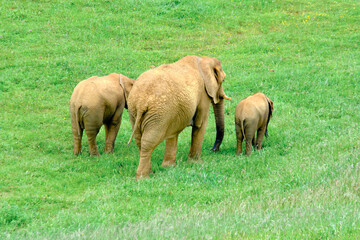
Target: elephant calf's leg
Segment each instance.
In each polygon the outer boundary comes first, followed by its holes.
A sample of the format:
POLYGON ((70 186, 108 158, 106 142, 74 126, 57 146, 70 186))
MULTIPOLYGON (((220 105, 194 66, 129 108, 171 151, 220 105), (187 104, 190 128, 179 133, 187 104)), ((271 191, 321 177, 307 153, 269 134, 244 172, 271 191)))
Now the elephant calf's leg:
POLYGON ((243 137, 242 132, 240 126, 236 125, 235 124, 236 130, 237 146, 236 154, 239 155, 242 153, 242 146, 244 135, 243 137))
POLYGON ((79 130, 79 134, 76 130, 74 131, 73 129, 73 133, 74 149, 74 155, 76 155, 80 154, 81 150, 81 144, 83 133, 83 129, 80 128, 79 130))
POLYGON ((86 134, 87 134, 89 146, 89 154, 92 156, 100 156, 97 145, 96 141, 96 137, 99 131, 99 129, 90 129, 92 130, 85 129, 86 134))
POLYGON ((118 107, 114 114, 112 118, 109 122, 105 124, 105 132, 106 140, 105 149, 105 153, 112 153, 113 151, 116 138, 121 124, 122 113, 124 108, 125 107, 121 106, 119 107, 118 107))
POLYGON ((112 153, 114 148, 115 141, 120 127, 120 122, 116 123, 113 123, 105 124, 105 134, 106 138, 105 149, 105 153, 112 153))
POLYGON ((252 149, 252 140, 254 139, 250 139, 246 138, 246 144, 245 153, 247 156, 251 155, 252 149))
POLYGON ((255 137, 256 129, 252 128, 246 128, 245 131, 245 138, 246 144, 245 153, 247 156, 251 155, 252 149, 253 144, 254 146, 255 141, 255 137))
POLYGON ((174 166, 175 164, 177 147, 178 135, 175 136, 175 137, 167 139, 166 141, 164 158, 162 163, 161 166, 164 167, 174 166))
POLYGON ((257 133, 256 145, 256 149, 259 150, 262 148, 262 142, 265 135, 265 133, 266 129, 264 127, 263 129, 259 129, 257 133))

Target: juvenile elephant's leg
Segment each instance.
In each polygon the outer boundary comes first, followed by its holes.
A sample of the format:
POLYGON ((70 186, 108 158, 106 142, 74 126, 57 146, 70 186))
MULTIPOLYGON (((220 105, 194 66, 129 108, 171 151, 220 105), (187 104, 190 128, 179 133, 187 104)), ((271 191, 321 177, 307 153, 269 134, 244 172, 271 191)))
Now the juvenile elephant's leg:
POLYGON ((115 114, 115 115, 111 121, 110 123, 105 124, 105 132, 106 140, 105 149, 105 153, 112 153, 113 151, 116 138, 121 124, 121 115, 115 114))
POLYGON ((79 132, 75 129, 73 127, 73 133, 74 149, 74 155, 76 155, 80 154, 81 150, 81 144, 83 133, 83 129, 79 128, 79 132))
POLYGON ((201 149, 205 132, 207 123, 207 118, 205 118, 204 122, 198 128, 196 125, 192 127, 192 135, 190 151, 188 157, 189 158, 188 161, 202 161, 200 157, 201 153, 201 149))
POLYGON ((236 154, 239 155, 242 153, 242 146, 244 135, 243 137, 241 129, 239 125, 235 124, 236 133, 237 141, 237 147, 236 154))
POLYGON ((106 135, 105 151, 103 152, 108 153, 112 153, 113 151, 116 138, 118 132, 120 127, 120 121, 119 123, 114 125, 113 123, 107 124, 105 124, 105 137, 106 135))
POLYGON ((100 129, 99 127, 94 127, 90 128, 85 128, 85 131, 88 138, 89 148, 89 154, 92 156, 98 156, 100 155, 98 149, 96 141, 96 137, 100 129))
POLYGON ((73 138, 74 146, 74 155, 76 155, 80 154, 81 150, 81 143, 83 134, 83 130, 80 125, 77 119, 76 115, 72 109, 71 114, 71 121, 73 138))
POLYGON ((255 134, 255 130, 251 129, 247 129, 247 131, 245 131, 245 136, 246 134, 245 138, 246 143, 245 154, 249 156, 250 154, 251 156, 253 141, 254 143, 255 134))
POLYGON ((172 138, 168 138, 166 141, 164 158, 161 166, 164 167, 174 166, 175 164, 177 147, 178 135, 176 135, 176 136, 172 138))
POLYGON ((245 154, 249 156, 250 154, 251 156, 252 146, 252 139, 250 140, 251 139, 246 139, 246 143, 245 154))
POLYGON ((257 132, 256 147, 257 150, 260 150, 262 147, 262 142, 265 135, 266 128, 260 128, 257 132))

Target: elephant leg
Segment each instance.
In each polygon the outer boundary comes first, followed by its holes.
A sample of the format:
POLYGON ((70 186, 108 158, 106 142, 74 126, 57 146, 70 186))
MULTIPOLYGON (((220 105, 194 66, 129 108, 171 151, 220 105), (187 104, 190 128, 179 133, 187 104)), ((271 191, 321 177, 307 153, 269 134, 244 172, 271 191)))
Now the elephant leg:
POLYGON ((246 144, 245 153, 247 156, 251 155, 252 150, 252 146, 254 142, 255 134, 255 130, 248 128, 250 129, 246 129, 245 133, 246 137, 245 138, 246 144))
POLYGON ((136 178, 137 180, 147 178, 149 178, 149 174, 151 171, 151 155, 153 151, 154 150, 150 150, 148 151, 141 151, 140 154, 140 160, 138 168, 136 174, 136 178))
POLYGON ((107 124, 105 124, 105 134, 106 138, 105 151, 103 152, 108 153, 112 153, 114 148, 115 141, 120 127, 120 121, 119 123, 114 125, 113 123, 107 124))
POLYGON ((155 148, 160 144, 163 139, 163 135, 158 134, 162 132, 154 128, 153 131, 148 131, 144 130, 144 134, 142 135, 141 140, 140 158, 139 165, 136 174, 136 180, 140 179, 149 178, 149 173, 152 172, 151 165, 151 155, 155 148))
POLYGON ((134 138, 139 150, 140 153, 141 151, 141 141, 142 135, 140 133, 136 132, 135 131, 134 138))
POLYGON ((168 138, 166 141, 164 158, 161 166, 163 167, 167 167, 174 166, 175 164, 177 147, 178 135, 176 135, 176 136, 172 138, 168 138))
POLYGON ((200 157, 202 144, 205 133, 207 122, 208 118, 205 118, 204 122, 198 128, 195 124, 192 128, 192 134, 191 145, 188 157, 189 159, 187 160, 191 162, 193 161, 197 161, 202 162, 202 161, 200 157))
POLYGON ((247 139, 246 138, 246 143, 245 154, 249 156, 250 154, 251 156, 252 146, 252 138, 251 140, 247 139))
POLYGON ((235 124, 236 131, 237 143, 237 147, 236 154, 239 155, 242 153, 242 145, 244 136, 243 135, 241 129, 239 125, 235 124))
POLYGON ((72 109, 71 114, 71 122, 73 138, 74 146, 74 155, 76 155, 80 154, 81 150, 81 143, 84 129, 81 128, 80 124, 77 120, 77 119, 76 115, 72 109))
POLYGON ((105 132, 106 140, 105 149, 105 153, 112 153, 113 151, 116 138, 121 124, 121 115, 115 114, 115 115, 111 121, 110 123, 105 124, 105 132))
POLYGON ((260 150, 262 147, 262 142, 265 135, 266 128, 260 128, 257 132, 256 147, 257 150, 260 150))
POLYGON ((95 127, 89 129, 85 127, 85 131, 88 138, 89 148, 89 152, 90 156, 98 156, 100 155, 98 149, 96 141, 96 137, 100 129, 101 128, 95 127))
MULTIPOLYGON (((139 131, 135 131, 134 134, 134 138, 139 150, 140 153, 141 150, 141 133, 139 131)), ((132 128, 133 132, 134 130, 135 119, 132 114, 129 114, 129 118, 132 128)))
POLYGON ((79 134, 76 129, 73 128, 73 133, 74 149, 74 155, 76 155, 80 154, 81 150, 81 143, 83 134, 83 130, 81 127, 79 130, 79 134))

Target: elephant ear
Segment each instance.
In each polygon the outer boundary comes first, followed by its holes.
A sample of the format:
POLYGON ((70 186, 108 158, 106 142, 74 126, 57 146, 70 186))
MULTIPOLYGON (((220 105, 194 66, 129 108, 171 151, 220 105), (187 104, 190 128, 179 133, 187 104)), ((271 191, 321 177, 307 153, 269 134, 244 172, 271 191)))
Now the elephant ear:
POLYGON ((129 78, 125 76, 120 74, 120 80, 119 82, 124 91, 125 102, 125 106, 127 109, 127 102, 128 96, 133 86, 134 82, 134 80, 129 78))
POLYGON ((198 60, 199 62, 199 69, 204 81, 205 87, 207 93, 212 99, 215 104, 219 103, 220 94, 219 90, 224 79, 224 74, 222 74, 222 70, 221 66, 220 61, 214 58, 207 57, 203 57, 198 60))

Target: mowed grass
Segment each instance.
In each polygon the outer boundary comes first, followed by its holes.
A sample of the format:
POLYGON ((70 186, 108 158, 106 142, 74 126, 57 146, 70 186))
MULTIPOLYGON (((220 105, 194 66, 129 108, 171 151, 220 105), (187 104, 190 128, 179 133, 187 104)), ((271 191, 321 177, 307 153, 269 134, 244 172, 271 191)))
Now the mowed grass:
POLYGON ((353 239, 360 235, 360 61, 360 2, 354 1, 217 1, 156 0, 142 1, 43 1, 2 1, 0 7, 0 102, 0 238, 17 239, 220 239, 353 239), (135 174, 140 156, 134 141, 126 147, 131 131, 127 110, 125 111, 113 155, 104 155, 104 129, 98 134, 98 142, 101 158, 89 157, 86 135, 83 141, 83 154, 73 157, 73 146, 68 103, 73 89, 79 81, 95 75, 102 76, 115 71, 135 79, 150 67, 172 62, 191 54, 212 56, 220 59, 227 75, 223 90, 234 100, 225 104, 226 133, 219 153, 210 152, 216 133, 214 119, 211 109, 202 152, 203 164, 191 164, 186 162, 190 144, 191 128, 185 129, 179 138, 176 167, 167 169, 160 167, 164 151, 163 143, 152 154, 152 164, 155 174, 148 180, 135 182, 135 174), (236 144, 234 121, 235 107, 240 100, 260 90, 274 101, 275 112, 269 126, 269 138, 264 140, 264 150, 254 152, 250 157, 235 156, 236 144))

